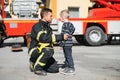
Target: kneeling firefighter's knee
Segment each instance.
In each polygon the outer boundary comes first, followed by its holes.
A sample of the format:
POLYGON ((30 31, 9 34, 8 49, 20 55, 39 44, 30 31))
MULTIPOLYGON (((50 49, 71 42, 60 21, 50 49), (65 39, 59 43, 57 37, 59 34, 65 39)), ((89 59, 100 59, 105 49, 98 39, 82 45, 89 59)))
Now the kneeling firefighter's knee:
POLYGON ((53 49, 45 48, 44 51, 45 55, 49 57, 53 56, 54 52, 53 49))

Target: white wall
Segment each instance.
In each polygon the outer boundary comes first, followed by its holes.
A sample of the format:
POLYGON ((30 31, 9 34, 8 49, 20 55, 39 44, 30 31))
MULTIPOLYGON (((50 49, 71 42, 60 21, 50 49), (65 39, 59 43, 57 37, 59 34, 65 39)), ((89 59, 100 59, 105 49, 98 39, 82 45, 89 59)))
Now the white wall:
POLYGON ((83 18, 87 17, 88 13, 88 7, 91 5, 89 0, 57 0, 57 17, 59 17, 59 15, 60 11, 64 9, 68 9, 68 7, 80 7, 80 11, 79 9, 80 12, 79 14, 80 16, 78 17, 83 18))

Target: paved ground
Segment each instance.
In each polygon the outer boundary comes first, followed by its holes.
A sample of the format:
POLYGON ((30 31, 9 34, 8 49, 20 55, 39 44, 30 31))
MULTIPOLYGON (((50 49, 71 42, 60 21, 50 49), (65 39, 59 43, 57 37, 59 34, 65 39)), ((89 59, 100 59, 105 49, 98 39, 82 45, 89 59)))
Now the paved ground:
MULTIPOLYGON (((11 49, 11 43, 9 46, 6 42, 2 48, 0 48, 0 80, 120 80, 120 45, 110 45, 95 47, 89 47, 82 45, 77 45, 73 46, 73 54, 75 65, 76 70, 75 75, 64 75, 60 73, 55 73, 57 74, 48 73, 48 75, 46 76, 40 76, 33 74, 35 73, 30 72, 28 67, 29 65, 29 57, 27 53, 28 49, 27 47, 22 47, 23 49, 23 51, 19 52, 12 52, 11 49)), ((55 54, 54 56, 58 62, 58 64, 63 64, 64 58, 62 52, 58 46, 55 46, 55 54)), ((13 42, 21 40, 19 39, 13 39, 15 40, 9 39, 8 42, 10 41, 13 42)), ((60 69, 60 71, 61 73, 62 69, 60 69)))

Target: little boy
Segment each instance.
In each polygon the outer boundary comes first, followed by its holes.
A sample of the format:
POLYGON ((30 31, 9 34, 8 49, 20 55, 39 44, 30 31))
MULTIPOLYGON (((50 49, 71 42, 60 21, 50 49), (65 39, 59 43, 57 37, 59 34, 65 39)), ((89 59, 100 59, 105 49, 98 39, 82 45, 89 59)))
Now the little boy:
POLYGON ((65 34, 65 33, 69 34, 69 35, 68 39, 61 42, 60 41, 60 45, 63 49, 65 60, 64 68, 65 68, 63 72, 66 73, 73 73, 75 71, 73 58, 72 55, 72 47, 73 43, 72 40, 72 36, 75 30, 74 25, 70 22, 69 22, 68 18, 69 20, 69 11, 67 10, 62 10, 60 13, 61 21, 63 22, 61 34, 65 34))

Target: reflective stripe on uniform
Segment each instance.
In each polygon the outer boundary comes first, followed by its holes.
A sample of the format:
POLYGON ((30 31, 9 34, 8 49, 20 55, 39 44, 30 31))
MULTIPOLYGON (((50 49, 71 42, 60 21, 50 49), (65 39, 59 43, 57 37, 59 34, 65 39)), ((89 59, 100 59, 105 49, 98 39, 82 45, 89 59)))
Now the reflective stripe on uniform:
POLYGON ((35 49, 36 49, 38 48, 33 48, 29 51, 28 55, 29 54, 30 57, 32 53, 35 49))
POLYGON ((45 66, 47 64, 40 62, 41 57, 42 58, 44 54, 44 52, 42 52, 42 53, 38 58, 34 66, 34 68, 39 64, 41 66, 45 66))
POLYGON ((45 49, 45 47, 50 45, 50 43, 39 43, 40 47, 38 47, 39 53, 41 52, 44 47, 45 49))
POLYGON ((55 34, 52 34, 52 42, 55 43, 56 43, 56 39, 55 34))
POLYGON ((43 31, 39 31, 37 35, 37 41, 39 41, 40 35, 44 33, 48 33, 46 31, 42 30, 43 31))

